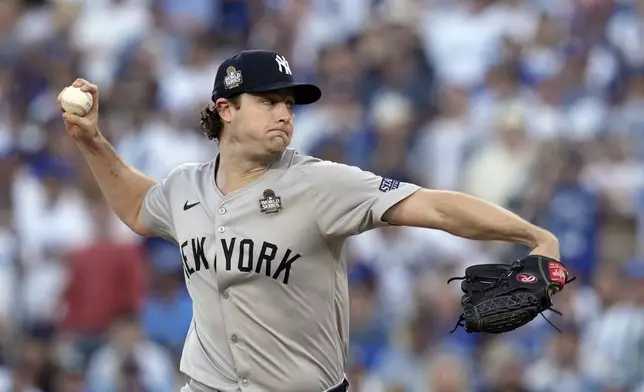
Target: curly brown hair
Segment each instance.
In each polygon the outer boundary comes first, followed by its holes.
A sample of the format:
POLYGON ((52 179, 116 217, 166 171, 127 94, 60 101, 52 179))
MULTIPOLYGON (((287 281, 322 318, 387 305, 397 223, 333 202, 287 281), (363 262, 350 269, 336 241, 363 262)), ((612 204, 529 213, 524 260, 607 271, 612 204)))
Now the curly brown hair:
MULTIPOLYGON (((219 141, 223 127, 223 123, 217 110, 216 106, 208 105, 201 113, 200 127, 202 131, 207 137, 210 140, 215 140, 219 141)), ((235 109, 239 109, 241 102, 240 95, 236 95, 228 99, 235 109)))

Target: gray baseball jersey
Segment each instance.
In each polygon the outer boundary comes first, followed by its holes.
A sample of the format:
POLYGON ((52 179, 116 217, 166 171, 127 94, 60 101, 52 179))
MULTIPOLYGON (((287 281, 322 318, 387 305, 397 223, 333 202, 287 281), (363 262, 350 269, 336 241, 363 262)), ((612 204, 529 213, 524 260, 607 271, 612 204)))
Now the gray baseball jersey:
POLYGON ((342 382, 348 349, 348 289, 345 244, 348 237, 387 224, 380 220, 386 210, 418 190, 418 186, 381 177, 358 168, 300 155, 288 148, 262 177, 243 188, 227 195, 222 195, 215 182, 216 159, 209 163, 181 165, 148 191, 141 212, 144 223, 158 235, 179 244, 188 291, 193 301, 193 319, 186 340, 180 366, 182 372, 209 387, 226 392, 245 391, 321 391, 342 382))

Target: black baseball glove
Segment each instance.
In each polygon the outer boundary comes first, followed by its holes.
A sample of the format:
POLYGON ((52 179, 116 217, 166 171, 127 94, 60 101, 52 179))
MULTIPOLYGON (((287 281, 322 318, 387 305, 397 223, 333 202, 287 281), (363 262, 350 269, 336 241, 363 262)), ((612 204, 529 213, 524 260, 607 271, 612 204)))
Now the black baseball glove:
POLYGON ((562 314, 552 308, 551 296, 563 289, 566 284, 576 279, 568 277, 568 273, 562 262, 543 256, 529 255, 511 264, 481 264, 467 267, 464 277, 451 278, 448 283, 456 279, 463 280, 461 287, 464 294, 461 301, 463 311, 452 333, 461 325, 468 332, 502 333, 514 330, 528 323, 544 311, 549 309, 557 313, 562 314))

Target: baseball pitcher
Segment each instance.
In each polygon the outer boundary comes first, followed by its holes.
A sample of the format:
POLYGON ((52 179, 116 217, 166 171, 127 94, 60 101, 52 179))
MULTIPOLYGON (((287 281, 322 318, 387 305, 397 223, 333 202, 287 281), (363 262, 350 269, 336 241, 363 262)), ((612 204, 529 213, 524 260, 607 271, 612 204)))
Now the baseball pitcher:
POLYGON ((186 283, 194 305, 193 320, 185 342, 180 369, 188 378, 182 392, 284 392, 348 391, 348 383, 344 374, 348 348, 348 289, 345 250, 347 238, 384 225, 402 225, 441 230, 467 239, 508 241, 530 246, 533 254, 559 260, 559 244, 552 234, 499 207, 461 193, 425 189, 349 166, 300 155, 288 147, 294 131, 294 106, 311 104, 319 100, 322 92, 316 85, 295 83, 288 60, 279 53, 258 50, 243 51, 223 62, 216 73, 211 105, 202 112, 201 127, 207 137, 219 143, 219 153, 212 162, 179 166, 158 183, 123 162, 98 129, 99 97, 98 87, 80 78, 73 85, 93 94, 93 107, 84 118, 63 112, 66 130, 76 142, 111 207, 124 223, 141 236, 159 236, 178 244, 186 283))

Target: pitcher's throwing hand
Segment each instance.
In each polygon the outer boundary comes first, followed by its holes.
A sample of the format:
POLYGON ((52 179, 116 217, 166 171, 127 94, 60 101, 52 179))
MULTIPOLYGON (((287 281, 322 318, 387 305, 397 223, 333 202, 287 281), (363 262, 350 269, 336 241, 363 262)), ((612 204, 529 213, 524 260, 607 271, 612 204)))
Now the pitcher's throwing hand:
POLYGON ((92 101, 91 107, 86 115, 81 116, 65 112, 61 100, 65 89, 62 90, 58 97, 57 102, 62 114, 62 118, 65 124, 65 128, 69 135, 76 139, 82 139, 95 137, 98 132, 99 91, 97 86, 88 82, 83 79, 77 79, 71 86, 79 89, 84 92, 91 93, 92 101))

